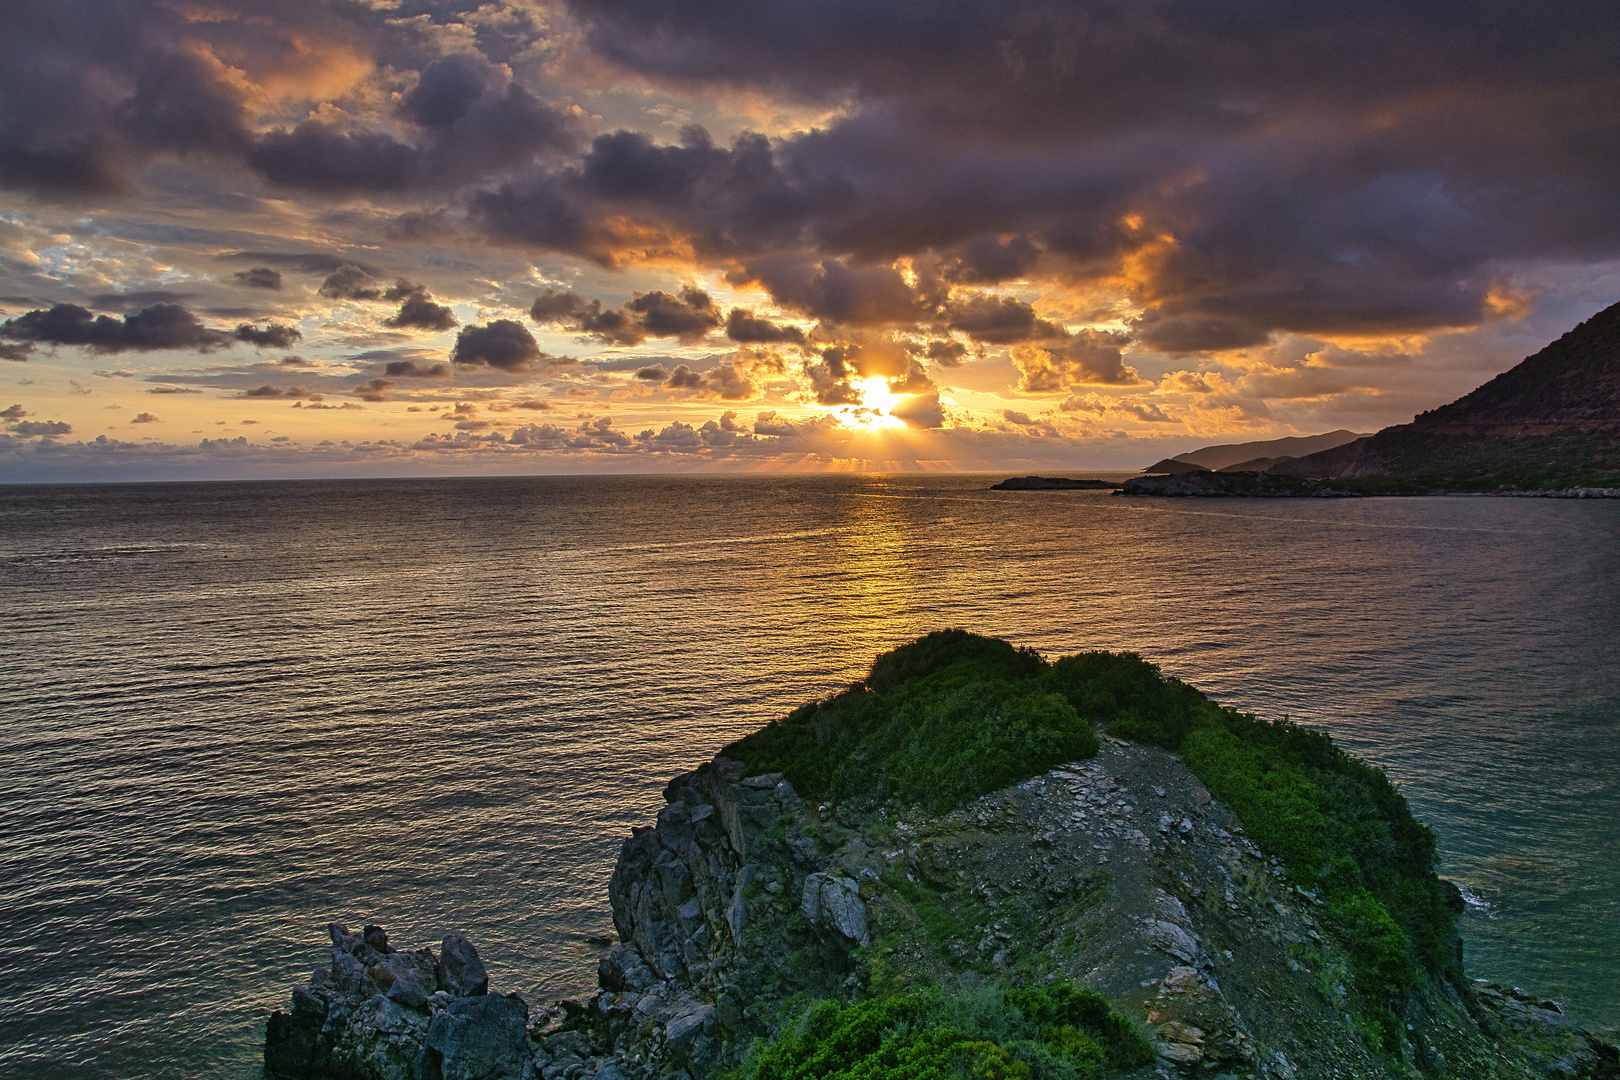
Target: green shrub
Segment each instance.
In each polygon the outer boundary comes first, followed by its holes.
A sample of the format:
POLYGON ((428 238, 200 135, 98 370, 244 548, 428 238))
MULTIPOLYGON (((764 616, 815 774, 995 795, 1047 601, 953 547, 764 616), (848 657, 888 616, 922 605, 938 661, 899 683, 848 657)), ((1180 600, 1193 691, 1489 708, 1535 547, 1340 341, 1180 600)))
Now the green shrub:
POLYGON ((805 707, 722 750, 723 755, 741 760, 753 772, 781 771, 802 793, 817 799, 897 800, 943 812, 1057 765, 1095 755, 1098 744, 1094 728, 1048 680, 1048 665, 1036 653, 958 630, 936 632, 877 659, 867 680, 825 701, 805 707))
POLYGON ((1110 1071, 1132 1068, 1152 1061, 1151 1047, 1142 1034, 1094 991, 1064 985, 1057 988, 1006 992, 995 989, 882 997, 843 1007, 827 1000, 812 1006, 798 1023, 788 1025, 772 1041, 757 1044, 737 1073, 744 1080, 1095 1080, 1110 1071))

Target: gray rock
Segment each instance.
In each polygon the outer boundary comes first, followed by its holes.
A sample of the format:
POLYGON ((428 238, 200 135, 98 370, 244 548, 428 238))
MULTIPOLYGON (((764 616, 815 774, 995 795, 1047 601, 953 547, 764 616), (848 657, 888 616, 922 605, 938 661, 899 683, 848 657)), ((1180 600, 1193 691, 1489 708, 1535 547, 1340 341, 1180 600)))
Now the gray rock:
POLYGON ((333 922, 328 925, 328 931, 331 937, 333 947, 352 954, 358 951, 363 944, 363 940, 360 934, 350 933, 342 923, 333 922))
POLYGON ((351 1075, 372 1080, 416 1080, 415 1067, 427 1026, 427 1018, 424 1012, 403 1006, 378 993, 364 1002, 349 1015, 343 1027, 335 1033, 329 1063, 317 1075, 351 1075))
POLYGON ((601 959, 598 965, 598 978, 601 986, 613 992, 643 991, 658 981, 648 968, 635 948, 627 943, 613 946, 601 959))
POLYGON ((543 1045, 547 1052, 553 1055, 570 1054, 581 1060, 591 1055, 592 1049, 588 1036, 583 1032, 576 1030, 566 1030, 546 1040, 543 1045))
POLYGON ((470 997, 486 995, 488 991, 488 975, 473 945, 464 935, 453 933, 443 938, 437 974, 438 986, 457 997, 470 997))
POLYGON ((373 966, 372 977, 390 998, 408 1006, 422 1007, 437 990, 436 964, 431 949, 406 952, 400 951, 388 953, 380 964, 373 966))
POLYGON ((1197 963, 1201 953, 1201 948, 1197 940, 1189 932, 1173 923, 1161 920, 1153 920, 1148 923, 1147 939, 1151 944, 1165 952, 1189 964, 1197 963))
POLYGON ((712 1006, 704 1004, 694 1004, 671 1018, 665 1023, 664 1052, 667 1058, 682 1063, 693 1063, 705 1057, 707 1030, 714 1027, 716 1012, 712 1006))
POLYGON ((418 1067, 422 1080, 529 1080, 533 1074, 527 1027, 528 1006, 515 996, 491 996, 487 995, 459 998, 435 1016, 429 1026, 418 1067))
POLYGON ((329 978, 332 985, 337 992, 344 996, 366 998, 378 991, 378 987, 359 959, 353 955, 335 947, 332 951, 332 965, 329 978))
POLYGON ((863 945, 870 944, 865 905, 859 896, 857 884, 850 878, 836 878, 821 872, 806 877, 801 904, 801 911, 805 918, 814 924, 831 926, 846 937, 863 945))
POLYGON ((363 931, 363 939, 365 944, 379 953, 386 954, 391 952, 385 930, 380 925, 367 925, 363 931))

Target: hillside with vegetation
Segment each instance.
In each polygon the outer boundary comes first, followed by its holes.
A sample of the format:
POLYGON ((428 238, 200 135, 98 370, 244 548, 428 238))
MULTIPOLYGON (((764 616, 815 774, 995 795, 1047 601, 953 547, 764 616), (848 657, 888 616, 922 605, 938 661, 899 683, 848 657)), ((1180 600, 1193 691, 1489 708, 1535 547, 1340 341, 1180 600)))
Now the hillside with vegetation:
POLYGON ((1374 435, 1301 456, 1250 462, 1247 471, 1139 477, 1125 482, 1122 495, 1214 495, 1269 496, 1428 494, 1452 492, 1558 494, 1580 497, 1620 497, 1620 303, 1594 315, 1535 354, 1456 401, 1416 416, 1412 423, 1385 428, 1374 435))
POLYGON ((1613 1080, 1620 1052, 1567 1018, 1558 1004, 1465 978, 1455 920, 1459 894, 1435 873, 1435 841, 1382 772, 1338 749, 1326 735, 1230 710, 1133 654, 1090 652, 1053 660, 998 640, 948 629, 880 656, 862 680, 730 744, 710 763, 671 780, 655 824, 626 840, 608 889, 618 941, 601 956, 598 994, 530 1015, 522 1002, 467 989, 470 943, 447 937, 443 953, 390 951, 384 934, 333 932, 335 960, 271 1020, 266 1056, 274 1076, 421 1080, 461 1075, 549 1080, 1091 1080, 1169 1076, 1513 1079, 1548 1075, 1613 1080))

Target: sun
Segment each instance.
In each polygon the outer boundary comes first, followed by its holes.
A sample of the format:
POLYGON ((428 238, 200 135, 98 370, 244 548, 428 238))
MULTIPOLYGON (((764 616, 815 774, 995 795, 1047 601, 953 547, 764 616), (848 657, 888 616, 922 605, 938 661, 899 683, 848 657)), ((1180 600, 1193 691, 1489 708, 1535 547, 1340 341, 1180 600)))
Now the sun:
POLYGON ((860 381, 856 384, 861 394, 862 406, 858 413, 856 422, 861 426, 870 429, 907 427, 904 421, 890 414, 893 409, 911 395, 896 395, 891 391, 887 380, 881 377, 872 377, 860 381))

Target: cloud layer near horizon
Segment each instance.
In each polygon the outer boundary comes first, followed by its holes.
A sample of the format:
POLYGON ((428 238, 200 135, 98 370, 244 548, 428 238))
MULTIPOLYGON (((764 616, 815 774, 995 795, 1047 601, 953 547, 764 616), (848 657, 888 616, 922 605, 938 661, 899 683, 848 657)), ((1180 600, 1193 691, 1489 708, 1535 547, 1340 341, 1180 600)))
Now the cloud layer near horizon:
POLYGON ((482 409, 438 434, 517 433, 516 402, 540 400, 572 421, 699 430, 735 404, 857 433, 901 426, 1066 441, 1076 462, 1093 446, 1376 427, 1456 396, 1620 294, 1620 43, 1599 3, 1032 3, 653 3, 641 0, 219 3, 195 10, 150 0, 65 0, 15 11, 0 49, 0 356, 29 381, 30 439, 58 442, 93 430, 89 411, 139 380, 157 392, 204 390, 141 429, 151 445, 218 426, 219 396, 299 403, 299 443, 401 441, 380 425, 441 424, 459 403, 482 409), (145 364, 98 377, 109 355, 145 364))

